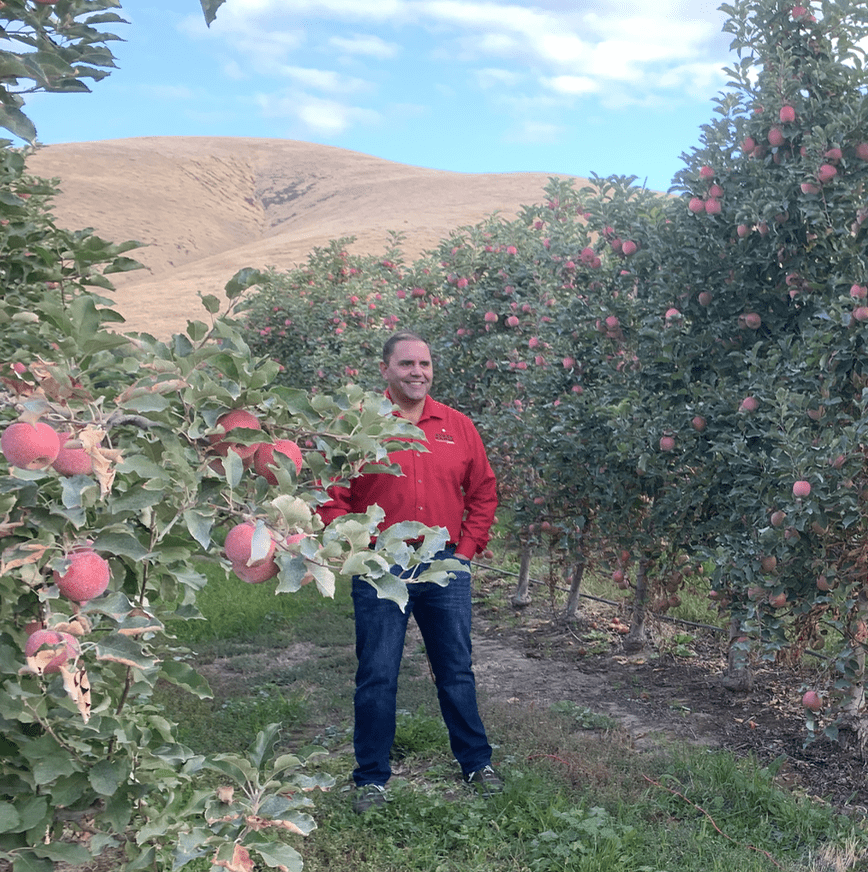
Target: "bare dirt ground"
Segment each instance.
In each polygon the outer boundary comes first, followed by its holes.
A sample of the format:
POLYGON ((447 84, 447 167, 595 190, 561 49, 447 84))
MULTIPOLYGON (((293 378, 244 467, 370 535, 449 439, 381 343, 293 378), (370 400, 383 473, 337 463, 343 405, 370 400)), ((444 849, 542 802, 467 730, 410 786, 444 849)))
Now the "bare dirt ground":
POLYGON ((479 606, 475 624, 474 661, 479 690, 520 706, 544 709, 564 699, 613 718, 628 732, 637 751, 667 741, 687 742, 730 751, 740 756, 752 756, 764 765, 783 758, 777 777, 781 785, 820 798, 859 816, 868 814, 868 764, 824 738, 808 745, 800 689, 805 677, 795 670, 774 665, 755 664, 755 684, 750 692, 733 692, 721 683, 726 668, 724 634, 652 621, 649 626, 656 643, 638 655, 625 655, 619 632, 610 628, 614 616, 629 620, 619 607, 583 600, 581 620, 566 623, 555 614, 544 589, 529 606, 519 611, 510 607, 505 597, 503 607, 479 606), (666 640, 687 631, 694 657, 675 656, 666 640), (591 646, 588 641, 605 633, 609 642, 591 646))

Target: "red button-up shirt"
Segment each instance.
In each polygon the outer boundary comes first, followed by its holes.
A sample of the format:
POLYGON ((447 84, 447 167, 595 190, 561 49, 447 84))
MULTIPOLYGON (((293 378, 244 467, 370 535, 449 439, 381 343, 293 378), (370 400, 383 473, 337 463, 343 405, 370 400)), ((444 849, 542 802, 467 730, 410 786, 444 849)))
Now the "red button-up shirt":
POLYGON ((339 516, 348 513, 363 513, 371 505, 379 505, 386 514, 381 530, 401 521, 416 521, 432 527, 444 526, 449 530, 449 541, 456 544, 456 553, 472 556, 486 547, 497 504, 496 480, 477 430, 468 417, 428 396, 417 425, 425 434, 427 452, 406 449, 390 453, 389 461, 401 465, 403 476, 378 473, 366 473, 351 480, 349 486, 337 486, 330 489, 331 500, 317 510, 326 525, 339 516))

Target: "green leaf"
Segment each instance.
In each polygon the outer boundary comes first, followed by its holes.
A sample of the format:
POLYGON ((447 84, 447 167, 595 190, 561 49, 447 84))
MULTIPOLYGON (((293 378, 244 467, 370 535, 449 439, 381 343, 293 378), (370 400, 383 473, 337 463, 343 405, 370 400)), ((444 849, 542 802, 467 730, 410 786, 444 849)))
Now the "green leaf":
POLYGON ((0 833, 15 832, 19 830, 21 823, 21 819, 16 809, 11 803, 5 802, 0 802, 0 833))
POLYGON ((211 314, 218 314, 220 307, 220 300, 214 295, 203 295, 201 298, 204 308, 211 314))
POLYGON ((129 774, 128 766, 122 761, 99 760, 89 768, 88 774, 89 782, 95 791, 104 796, 112 796, 127 779, 129 774))
POLYGON ((406 583, 391 573, 379 579, 373 580, 364 576, 363 579, 372 585, 377 592, 378 598, 392 600, 404 611, 409 599, 406 583))
POLYGON ((233 755, 219 755, 206 759, 204 767, 222 773, 232 779, 237 784, 243 786, 249 781, 254 784, 258 774, 246 759, 233 755))
POLYGON ((303 860, 300 854, 291 846, 276 842, 267 841, 260 838, 252 839, 246 840, 246 847, 257 852, 269 867, 282 867, 291 872, 303 872, 303 860))
MULTIPOLYGON (((41 858, 46 858, 56 863, 62 862, 72 865, 81 865, 87 863, 93 859, 90 853, 83 845, 74 843, 56 841, 33 848, 34 853, 41 858)), ((14 868, 18 869, 17 861, 14 868)))
POLYGON ((162 660, 161 671, 162 676, 172 683, 195 695, 200 699, 213 699, 213 694, 205 678, 185 662, 171 659, 162 660))
POLYGON ((143 560, 153 556, 132 534, 119 532, 107 532, 98 536, 94 541, 93 546, 94 550, 106 552, 118 556, 124 556, 137 561, 143 560))
POLYGON ((0 128, 4 128, 20 138, 25 140, 29 143, 33 143, 38 135, 35 127, 28 117, 19 109, 12 106, 0 104, 0 128))
POLYGON ((217 11, 225 0, 200 0, 201 5, 207 26, 210 26, 216 18, 217 11))
POLYGON ((155 667, 157 661, 142 650, 141 646, 130 638, 119 634, 108 634, 96 646, 97 659, 115 662, 145 670, 155 667))
POLYGON ((390 563, 375 552, 367 550, 352 554, 344 563, 341 568, 341 573, 346 576, 363 575, 373 578, 379 578, 390 571, 390 563))
POLYGON ((189 509, 184 512, 183 515, 187 528, 191 535, 204 549, 209 549, 211 542, 211 531, 214 520, 212 516, 195 509, 189 509))
POLYGON ((225 291, 227 296, 230 300, 239 296, 246 290, 253 286, 262 282, 266 279, 266 275, 258 270, 249 267, 238 271, 233 277, 225 286, 225 291))
POLYGON ((279 723, 271 723, 258 733, 251 746, 249 752, 250 759, 257 767, 261 767, 267 756, 272 756, 274 752, 274 748, 278 738, 281 726, 279 723))
POLYGON ((244 468, 243 461, 238 452, 229 450, 226 455, 221 461, 223 465, 225 477, 227 482, 233 489, 237 488, 241 481, 244 473, 244 468))
POLYGON ((308 563, 307 569, 313 576, 317 587, 321 595, 334 599, 336 582, 334 573, 326 566, 310 563, 308 563))

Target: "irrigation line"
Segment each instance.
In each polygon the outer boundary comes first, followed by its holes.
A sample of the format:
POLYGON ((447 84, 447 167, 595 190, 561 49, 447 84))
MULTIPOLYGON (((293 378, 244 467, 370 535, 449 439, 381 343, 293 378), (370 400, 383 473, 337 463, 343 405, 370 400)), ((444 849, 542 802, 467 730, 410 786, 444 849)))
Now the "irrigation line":
MULTIPOLYGON (((725 632, 725 629, 712 625, 675 618, 664 615, 655 614, 654 617, 659 620, 691 627, 721 633, 725 632)), ((473 560, 473 565, 501 574, 518 578, 520 574, 492 566, 473 560)), ((598 602, 617 607, 623 603, 580 592, 578 596, 598 602)), ((529 578, 529 583, 550 588, 548 583, 537 579, 529 578)), ((554 589, 569 594, 571 590, 556 585, 554 589)))

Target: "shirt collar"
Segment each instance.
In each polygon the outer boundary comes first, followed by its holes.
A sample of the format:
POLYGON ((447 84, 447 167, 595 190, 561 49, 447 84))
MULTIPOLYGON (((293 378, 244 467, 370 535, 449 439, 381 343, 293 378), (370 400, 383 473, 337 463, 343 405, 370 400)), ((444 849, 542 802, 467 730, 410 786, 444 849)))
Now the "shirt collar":
MULTIPOLYGON (((419 419, 419 424, 428 418, 444 418, 444 405, 436 401, 429 395, 426 395, 422 413, 419 419)), ((384 395, 392 402, 391 394, 387 388, 384 395)), ((400 416, 398 411, 393 411, 393 414, 400 416)))

